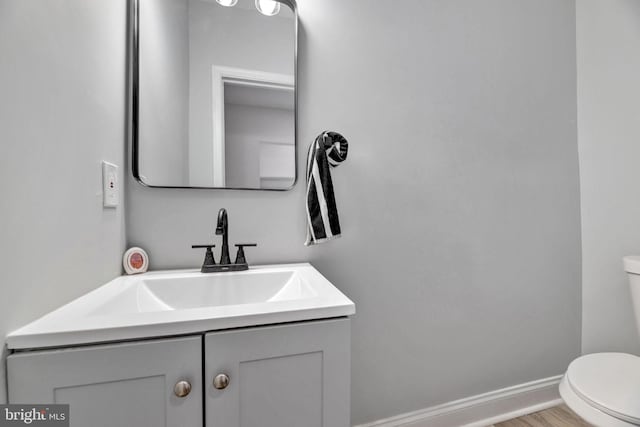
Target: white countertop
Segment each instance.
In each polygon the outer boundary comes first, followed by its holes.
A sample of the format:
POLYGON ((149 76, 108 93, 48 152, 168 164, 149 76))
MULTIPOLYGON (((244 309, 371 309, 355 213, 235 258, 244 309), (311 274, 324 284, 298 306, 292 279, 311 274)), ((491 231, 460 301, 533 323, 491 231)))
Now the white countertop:
POLYGON ((308 263, 296 264, 251 267, 245 272, 202 273, 198 270, 169 270, 119 277, 9 334, 5 340, 9 349, 28 349, 67 346, 197 333, 224 329, 345 316, 355 314, 355 304, 308 263))

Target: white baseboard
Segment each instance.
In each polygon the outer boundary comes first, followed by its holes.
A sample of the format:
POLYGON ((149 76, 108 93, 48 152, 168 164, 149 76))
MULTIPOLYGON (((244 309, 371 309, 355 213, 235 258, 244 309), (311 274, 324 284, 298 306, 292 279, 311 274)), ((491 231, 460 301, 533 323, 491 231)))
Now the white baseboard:
POLYGON ((493 424, 552 407, 561 403, 558 388, 562 376, 560 375, 485 393, 385 419, 359 425, 354 427, 487 427, 493 424))

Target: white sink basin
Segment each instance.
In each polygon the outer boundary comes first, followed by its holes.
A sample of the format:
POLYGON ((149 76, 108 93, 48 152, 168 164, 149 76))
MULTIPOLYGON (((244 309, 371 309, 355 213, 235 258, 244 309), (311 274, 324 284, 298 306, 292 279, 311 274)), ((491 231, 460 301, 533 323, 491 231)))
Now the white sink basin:
POLYGON ((250 271, 230 273, 209 273, 205 274, 189 272, 147 274, 135 277, 136 283, 125 292, 117 295, 94 310, 92 314, 99 315, 120 312, 149 312, 169 310, 181 310, 206 307, 213 307, 305 299, 314 297, 318 294, 300 272, 295 270, 273 271, 264 268, 250 271))
POLYGON ((132 276, 122 276, 81 297, 8 335, 6 342, 10 349, 41 348, 193 333, 230 328, 344 316, 355 313, 354 304, 309 264, 253 267, 243 272, 207 273, 191 270, 153 272, 132 276))

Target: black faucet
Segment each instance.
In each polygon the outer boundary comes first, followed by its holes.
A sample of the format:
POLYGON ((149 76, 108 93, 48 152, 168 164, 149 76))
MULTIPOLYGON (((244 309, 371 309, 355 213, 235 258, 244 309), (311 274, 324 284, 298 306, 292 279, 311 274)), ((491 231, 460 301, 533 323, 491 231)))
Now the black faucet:
POLYGON ((240 271, 248 269, 248 264, 245 257, 243 248, 249 246, 258 246, 254 243, 240 244, 235 245, 238 249, 235 262, 231 263, 228 244, 228 217, 226 209, 221 208, 218 213, 215 235, 222 235, 222 246, 220 263, 216 264, 213 254, 212 249, 216 245, 192 245, 192 248, 206 248, 205 259, 201 269, 202 273, 232 271, 240 271))
POLYGON ((227 212, 225 208, 221 208, 218 213, 217 221, 217 225, 215 233, 217 235, 222 235, 222 248, 221 255, 220 264, 231 264, 229 255, 228 240, 228 217, 227 212))

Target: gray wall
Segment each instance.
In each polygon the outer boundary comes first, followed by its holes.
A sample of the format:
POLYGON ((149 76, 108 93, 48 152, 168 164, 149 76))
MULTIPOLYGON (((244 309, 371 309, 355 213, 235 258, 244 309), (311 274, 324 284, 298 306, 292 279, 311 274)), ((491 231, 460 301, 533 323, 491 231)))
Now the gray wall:
POLYGON ((637 0, 581 0, 577 2, 578 101, 580 172, 582 208, 583 305, 583 321, 582 346, 585 353, 601 351, 625 351, 640 354, 640 342, 634 320, 628 283, 621 260, 624 255, 640 254, 640 200, 637 189, 640 178, 640 128, 637 123, 640 115, 640 4, 637 0))
MULTIPOLYGON (((144 246, 150 253, 153 268, 197 267, 204 255, 189 248, 191 244, 212 242, 216 210, 225 206, 229 210, 231 242, 257 241, 260 246, 246 253, 251 263, 310 261, 358 304, 353 326, 353 422, 364 422, 519 383, 559 374, 580 351, 580 224, 576 116, 575 4, 573 0, 407 0, 395 3, 361 0, 300 0, 299 134, 302 152, 321 130, 341 131, 351 142, 348 161, 333 172, 344 237, 320 247, 304 248, 304 185, 300 181, 292 192, 192 191, 143 188, 129 180, 127 221, 128 243, 144 246)), ((304 171, 304 155, 299 155, 299 171, 304 171)))
MULTIPOLYGON (((101 159, 121 165, 120 183, 124 182, 124 141, 125 73, 125 3, 111 0, 0 0, 0 193, 3 197, 0 207, 0 344, 4 350, 4 335, 122 273, 120 259, 124 246, 123 206, 106 210, 102 208, 101 159)), ((5 364, 2 360, 0 371, 0 403, 5 401, 5 364)))

